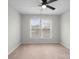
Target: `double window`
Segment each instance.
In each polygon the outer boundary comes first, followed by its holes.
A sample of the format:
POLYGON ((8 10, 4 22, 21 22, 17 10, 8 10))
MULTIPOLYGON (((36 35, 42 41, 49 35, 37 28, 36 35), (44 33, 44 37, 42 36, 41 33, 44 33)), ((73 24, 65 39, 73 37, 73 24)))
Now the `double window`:
POLYGON ((52 20, 44 19, 31 19, 30 24, 30 37, 33 38, 52 38, 52 20))

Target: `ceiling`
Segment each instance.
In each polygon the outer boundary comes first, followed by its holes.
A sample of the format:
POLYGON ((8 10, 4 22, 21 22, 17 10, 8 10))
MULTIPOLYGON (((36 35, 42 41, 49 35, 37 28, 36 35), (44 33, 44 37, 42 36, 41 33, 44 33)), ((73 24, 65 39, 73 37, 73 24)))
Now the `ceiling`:
POLYGON ((70 0, 59 0, 49 4, 51 6, 55 7, 57 9, 53 10, 52 10, 48 8, 41 10, 42 8, 37 5, 40 5, 41 1, 42 0, 8 0, 9 4, 10 5, 16 9, 18 11, 23 14, 58 14, 56 15, 61 14, 69 10, 70 8, 70 0))

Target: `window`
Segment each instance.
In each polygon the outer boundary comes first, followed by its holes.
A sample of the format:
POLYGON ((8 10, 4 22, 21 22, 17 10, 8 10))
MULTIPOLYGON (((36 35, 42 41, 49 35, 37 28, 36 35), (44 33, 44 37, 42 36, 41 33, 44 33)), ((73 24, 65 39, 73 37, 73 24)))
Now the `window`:
POLYGON ((52 36, 51 37, 52 33, 52 21, 51 20, 41 19, 32 19, 30 22, 30 37, 33 38, 51 38, 52 36))

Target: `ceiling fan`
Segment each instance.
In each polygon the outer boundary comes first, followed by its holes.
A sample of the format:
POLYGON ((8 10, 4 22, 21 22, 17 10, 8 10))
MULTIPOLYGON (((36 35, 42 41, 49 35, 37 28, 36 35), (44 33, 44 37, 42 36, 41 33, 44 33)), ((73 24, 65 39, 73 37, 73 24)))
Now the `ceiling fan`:
POLYGON ((40 6, 42 6, 43 9, 47 8, 46 7, 50 9, 55 10, 55 8, 47 4, 49 4, 56 1, 58 0, 52 0, 46 1, 48 0, 42 0, 42 1, 41 5, 37 5, 40 6))

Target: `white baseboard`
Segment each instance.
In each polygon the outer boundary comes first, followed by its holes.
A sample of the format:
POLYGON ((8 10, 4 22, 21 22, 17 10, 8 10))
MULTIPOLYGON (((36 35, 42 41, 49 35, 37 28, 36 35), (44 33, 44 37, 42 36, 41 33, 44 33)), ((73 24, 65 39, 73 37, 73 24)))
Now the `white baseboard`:
POLYGON ((16 45, 8 54, 9 55, 19 46, 22 44, 20 43, 16 45))
POLYGON ((22 42, 22 44, 49 44, 56 43, 60 43, 58 42, 22 42))
POLYGON ((61 42, 59 43, 65 47, 65 48, 70 49, 68 46, 61 42))

